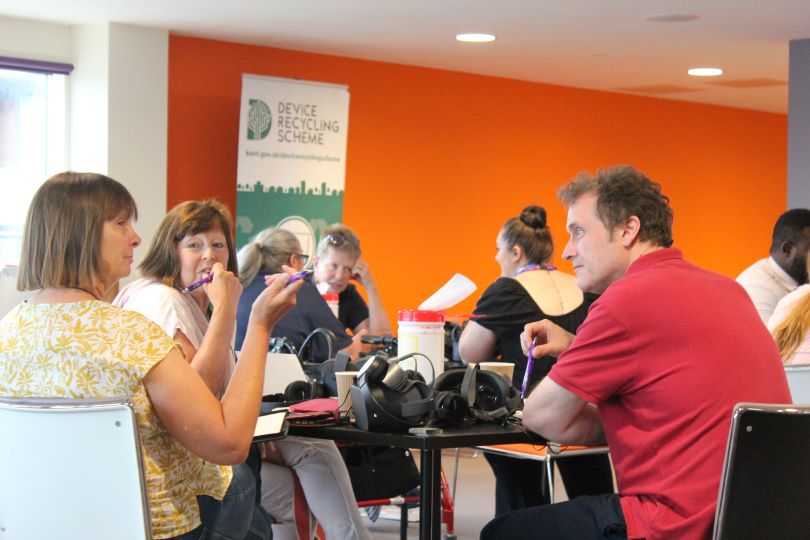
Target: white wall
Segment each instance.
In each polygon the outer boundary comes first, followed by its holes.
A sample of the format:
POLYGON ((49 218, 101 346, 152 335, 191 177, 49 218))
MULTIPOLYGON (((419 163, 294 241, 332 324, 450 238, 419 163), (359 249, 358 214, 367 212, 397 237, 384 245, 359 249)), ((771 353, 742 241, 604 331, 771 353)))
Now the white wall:
POLYGON ((70 29, 66 26, 4 17, 0 17, 0 56, 6 56, 56 62, 71 63, 70 46, 70 29))
POLYGON ((790 41, 789 90, 788 141, 788 208, 810 208, 810 139, 810 39, 790 41))
POLYGON ((135 268, 142 258, 155 231, 165 215, 167 196, 168 61, 168 31, 118 24, 110 24, 110 53, 108 148, 108 174, 126 185, 137 203, 139 214, 136 229, 143 239, 143 245, 138 249, 131 279, 139 276, 135 268))
MULTIPOLYGON (((69 79, 69 169, 107 174, 123 183, 133 195, 139 208, 138 232, 147 244, 165 212, 166 190, 168 84, 168 31, 111 23, 80 25, 71 27, 0 17, 0 55, 32 59, 73 63, 76 69, 69 79)), ((0 317, 28 295, 15 292, 16 276, 6 268, 0 275, 0 317)), ((142 246, 136 253, 136 265, 145 250, 142 246)))

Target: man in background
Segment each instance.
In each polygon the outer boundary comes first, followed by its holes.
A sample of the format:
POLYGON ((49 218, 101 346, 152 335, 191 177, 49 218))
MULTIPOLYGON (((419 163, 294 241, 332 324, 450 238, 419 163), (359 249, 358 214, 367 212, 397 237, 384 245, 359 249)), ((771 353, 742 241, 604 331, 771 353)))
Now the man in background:
POLYGON ((546 320, 527 325, 521 339, 524 350, 536 357, 558 355, 558 361, 527 399, 523 413, 524 427, 563 445, 608 443, 616 474, 618 494, 576 497, 570 501, 512 512, 492 520, 481 533, 482 540, 543 538, 570 539, 590 538, 663 540, 710 539, 732 408, 740 401, 790 403, 790 395, 776 346, 742 288, 731 279, 691 265, 672 244, 672 212, 660 186, 629 166, 599 171, 595 177, 582 176, 560 189, 560 198, 568 207, 567 227, 571 237, 562 256, 571 261, 581 290, 601 294, 575 336, 546 320))
POLYGON ((807 261, 807 253, 810 246, 810 210, 800 208, 789 210, 781 215, 774 226, 769 257, 760 260, 743 271, 737 278, 737 282, 741 284, 752 300, 763 322, 767 323, 779 300, 800 285, 808 282, 807 261))

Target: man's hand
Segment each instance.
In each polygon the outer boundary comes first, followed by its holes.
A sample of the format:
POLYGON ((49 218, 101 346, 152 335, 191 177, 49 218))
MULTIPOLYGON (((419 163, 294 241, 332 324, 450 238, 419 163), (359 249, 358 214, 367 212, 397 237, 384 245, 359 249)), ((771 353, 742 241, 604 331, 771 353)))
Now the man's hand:
POLYGON ((528 355, 533 340, 536 340, 533 352, 533 357, 538 358, 544 356, 551 356, 556 357, 563 353, 571 344, 575 336, 548 320, 546 319, 525 325, 524 330, 520 337, 521 346, 524 353, 528 355))

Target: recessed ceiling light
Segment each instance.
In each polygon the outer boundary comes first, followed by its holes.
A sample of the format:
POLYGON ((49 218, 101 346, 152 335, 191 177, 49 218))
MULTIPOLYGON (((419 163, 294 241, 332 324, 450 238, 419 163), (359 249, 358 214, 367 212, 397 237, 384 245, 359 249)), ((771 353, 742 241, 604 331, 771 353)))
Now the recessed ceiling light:
POLYGON ((700 68, 692 68, 688 70, 688 74, 692 76, 705 77, 709 77, 722 75, 723 71, 721 68, 704 67, 700 68))
POLYGON ((666 14, 659 14, 644 16, 645 20, 653 22, 684 22, 691 21, 699 19, 699 15, 689 14, 680 14, 668 13, 666 14))
POLYGON ((464 42, 470 42, 474 43, 489 42, 493 41, 497 38, 492 34, 480 33, 464 33, 456 35, 456 40, 464 42))

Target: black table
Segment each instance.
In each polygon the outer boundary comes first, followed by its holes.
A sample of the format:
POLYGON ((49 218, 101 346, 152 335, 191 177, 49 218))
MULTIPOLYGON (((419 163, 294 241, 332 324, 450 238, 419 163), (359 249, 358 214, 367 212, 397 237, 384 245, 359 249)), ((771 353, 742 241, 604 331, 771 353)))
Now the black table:
POLYGON ((470 426, 443 428, 443 432, 424 436, 379 432, 369 432, 350 425, 310 426, 289 426, 290 435, 364 444, 414 449, 419 449, 421 453, 420 467, 421 485, 419 539, 424 540, 439 540, 441 531, 440 517, 441 513, 440 480, 441 466, 441 449, 484 445, 529 442, 529 438, 519 426, 502 426, 494 424, 478 424, 470 426))

